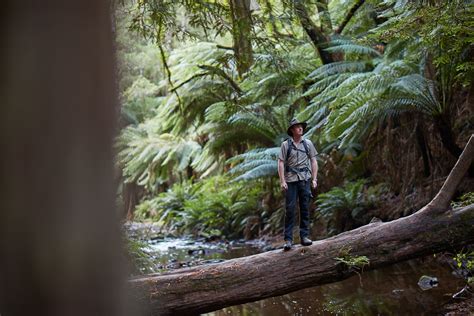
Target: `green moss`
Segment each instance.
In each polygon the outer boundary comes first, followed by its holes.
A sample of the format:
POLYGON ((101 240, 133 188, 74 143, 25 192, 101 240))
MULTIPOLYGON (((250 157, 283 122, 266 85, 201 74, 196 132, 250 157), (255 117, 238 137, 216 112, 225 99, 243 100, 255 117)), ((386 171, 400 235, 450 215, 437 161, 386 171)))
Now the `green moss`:
POLYGON ((456 201, 452 201, 451 204, 452 208, 455 208, 467 206, 473 204, 474 204, 474 192, 470 192, 463 195, 456 201))
POLYGON ((349 269, 357 271, 362 270, 364 266, 368 265, 370 262, 369 258, 365 256, 354 256, 350 255, 351 247, 343 247, 340 252, 339 256, 335 258, 335 260, 341 262, 346 265, 349 269))

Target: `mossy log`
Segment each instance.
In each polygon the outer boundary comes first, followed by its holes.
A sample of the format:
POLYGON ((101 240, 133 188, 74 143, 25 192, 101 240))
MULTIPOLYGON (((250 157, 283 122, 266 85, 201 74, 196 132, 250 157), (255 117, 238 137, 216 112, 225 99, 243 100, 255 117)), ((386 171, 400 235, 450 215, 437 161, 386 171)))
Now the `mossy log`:
POLYGON ((464 151, 437 196, 427 205, 413 215, 389 222, 375 222, 330 238, 314 242, 312 246, 306 247, 298 246, 287 252, 278 250, 231 260, 217 264, 176 271, 159 275, 151 275, 131 280, 130 284, 150 315, 175 315, 196 314, 219 309, 228 306, 259 300, 314 286, 343 280, 357 273, 356 269, 335 258, 343 257, 347 258, 365 256, 370 262, 362 270, 374 269, 409 259, 448 250, 474 242, 474 204, 453 210, 448 206, 456 188, 474 158, 474 137, 471 137, 464 151))

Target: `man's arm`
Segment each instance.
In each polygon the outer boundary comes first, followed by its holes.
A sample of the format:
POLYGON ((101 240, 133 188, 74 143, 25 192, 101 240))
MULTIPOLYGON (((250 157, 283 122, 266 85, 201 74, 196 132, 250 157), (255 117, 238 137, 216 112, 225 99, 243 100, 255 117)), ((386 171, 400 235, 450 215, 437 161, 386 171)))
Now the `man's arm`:
POLYGON ((286 191, 288 187, 285 178, 285 171, 284 162, 280 159, 278 159, 278 172, 280 180, 280 183, 281 189, 286 191))
POLYGON ((312 157, 314 158, 311 158, 311 162, 312 180, 312 185, 313 189, 316 189, 317 185, 317 179, 318 169, 318 165, 316 157, 312 157))

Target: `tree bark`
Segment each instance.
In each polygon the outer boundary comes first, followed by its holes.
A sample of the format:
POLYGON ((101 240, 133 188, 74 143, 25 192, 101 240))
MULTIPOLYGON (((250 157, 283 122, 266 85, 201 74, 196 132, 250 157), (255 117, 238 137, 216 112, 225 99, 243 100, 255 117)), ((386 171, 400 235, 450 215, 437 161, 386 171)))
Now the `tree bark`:
POLYGON ((431 162, 430 152, 424 133, 423 125, 423 121, 419 118, 418 117, 416 124, 416 138, 418 147, 422 156, 423 162, 423 175, 426 177, 430 176, 431 172, 431 165, 430 160, 431 162))
MULTIPOLYGON (((458 158, 462 154, 462 150, 456 143, 449 116, 445 115, 436 116, 434 119, 435 125, 439 133, 442 143, 445 148, 453 157, 458 158)), ((468 173, 470 177, 474 177, 474 163, 468 168, 468 173)))
POLYGON ((139 201, 139 194, 140 187, 135 183, 125 183, 124 181, 123 185, 122 198, 123 198, 124 210, 123 218, 124 218, 129 221, 133 220, 134 216, 134 211, 139 201))
POLYGON ((450 121, 450 119, 445 116, 440 115, 435 117, 435 125, 437 128, 443 145, 448 151, 452 155, 457 158, 461 155, 462 149, 456 144, 455 139, 450 121))
POLYGON ((295 247, 292 251, 285 252, 278 250, 252 256, 230 260, 224 263, 199 267, 158 275, 146 276, 132 280, 130 283, 144 304, 149 307, 149 313, 155 315, 164 315, 177 314, 181 315, 202 313, 233 305, 254 301, 317 285, 339 281, 352 276, 357 269, 339 261, 335 258, 366 256, 370 263, 363 270, 373 269, 405 260, 457 247, 474 242, 474 205, 453 210, 449 208, 449 203, 455 189, 463 177, 474 157, 474 136, 472 136, 460 158, 451 172, 439 193, 429 204, 413 215, 390 222, 376 222, 327 239, 318 241, 308 247, 295 247))
POLYGON ((295 0, 294 3, 295 12, 299 19, 302 26, 304 30, 311 40, 320 57, 323 64, 328 64, 334 62, 334 59, 331 54, 324 49, 328 46, 329 39, 328 35, 324 34, 321 29, 317 27, 311 19, 307 11, 304 1, 300 0, 295 0))
POLYGON ((250 37, 252 29, 252 23, 250 7, 250 0, 229 0, 232 25, 233 45, 237 63, 237 69, 240 77, 242 77, 249 69, 253 63, 253 54, 251 38, 250 37))

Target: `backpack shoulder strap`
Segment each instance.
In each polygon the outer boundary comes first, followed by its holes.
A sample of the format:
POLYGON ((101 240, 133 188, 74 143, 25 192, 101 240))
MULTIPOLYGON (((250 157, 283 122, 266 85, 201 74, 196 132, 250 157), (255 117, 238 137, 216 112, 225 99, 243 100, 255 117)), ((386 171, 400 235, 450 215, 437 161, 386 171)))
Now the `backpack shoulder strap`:
POLYGON ((292 150, 292 143, 290 138, 288 138, 287 141, 288 146, 287 151, 285 163, 287 163, 291 152, 292 150))
POLYGON ((307 144, 305 139, 302 139, 302 142, 305 149, 306 153, 308 157, 308 159, 310 159, 310 155, 309 151, 308 144, 307 144))

